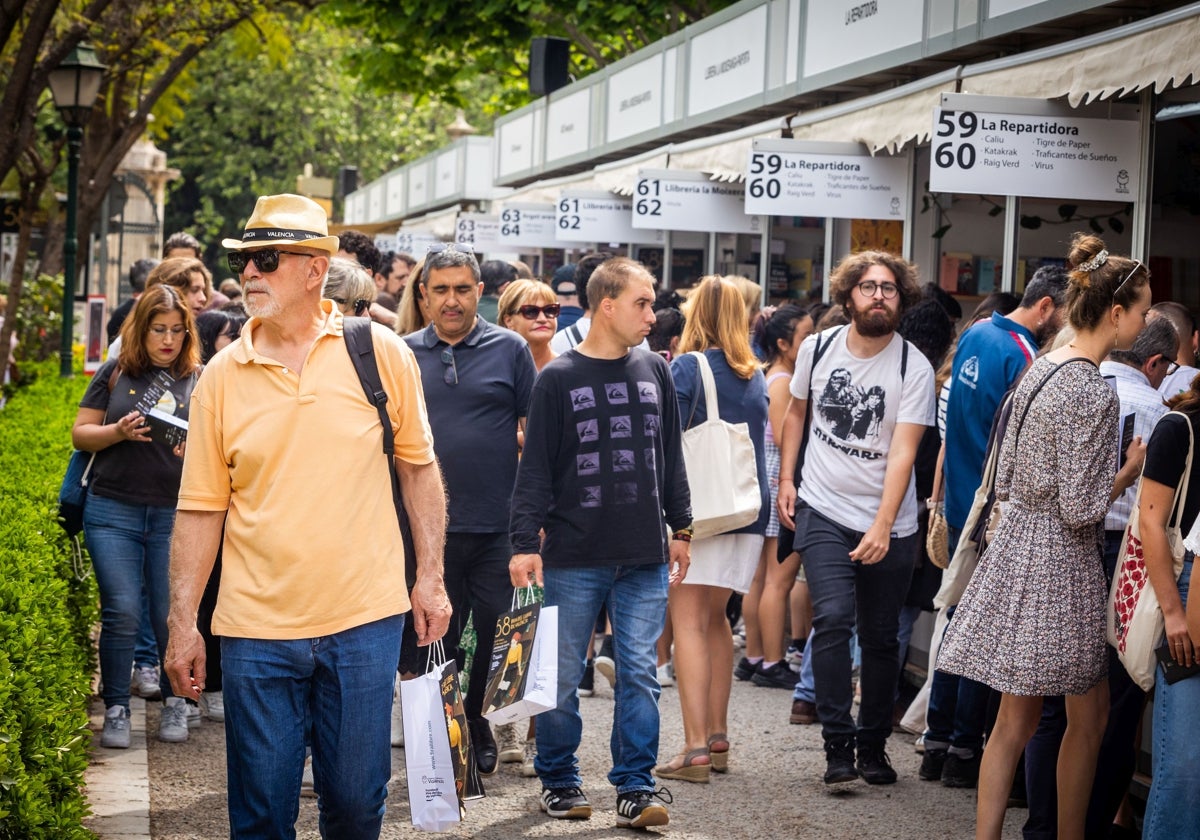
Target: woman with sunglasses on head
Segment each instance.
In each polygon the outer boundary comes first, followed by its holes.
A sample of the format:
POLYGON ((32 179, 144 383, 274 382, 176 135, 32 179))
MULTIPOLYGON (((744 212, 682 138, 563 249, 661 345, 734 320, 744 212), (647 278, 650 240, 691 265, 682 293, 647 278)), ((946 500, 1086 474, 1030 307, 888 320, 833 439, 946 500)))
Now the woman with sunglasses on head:
MULTIPOLYGON (((129 701, 135 639, 139 623, 143 586, 147 595, 161 663, 167 646, 168 554, 180 484, 184 445, 164 442, 149 422, 151 409, 186 422, 191 394, 202 367, 191 307, 174 287, 161 285, 148 287, 121 328, 121 354, 100 367, 86 390, 71 434, 74 447, 94 454, 83 521, 86 543, 95 570, 101 601, 100 665, 106 714, 100 744, 110 748, 127 748, 130 742, 129 701)), ((160 741, 187 741, 188 731, 185 699, 173 696, 169 681, 160 681, 164 704, 159 731, 160 741)))
POLYGON ((1118 470, 1118 397, 1099 372, 1098 365, 1114 348, 1128 349, 1142 329, 1150 303, 1149 272, 1141 262, 1108 253, 1099 237, 1077 233, 1070 249, 1066 310, 1076 336, 1069 344, 1034 361, 1018 385, 1000 452, 995 494, 1003 512, 996 531, 946 631, 936 667, 987 684, 1002 694, 997 720, 985 748, 980 770, 976 838, 1000 838, 1016 762, 1039 724, 1044 696, 1066 695, 1067 726, 1058 759, 1058 837, 1063 840, 1084 837, 1086 811, 1108 712, 1108 662, 1105 627, 1107 592, 1102 561, 1103 520, 1112 502, 1137 479, 1147 448, 1136 436, 1128 450, 1126 463, 1118 470))
POLYGON ((561 309, 557 301, 557 295, 549 285, 539 281, 519 279, 508 284, 498 302, 497 323, 518 333, 528 342, 535 366, 538 372, 557 355, 550 347, 550 342, 557 330, 557 318, 561 309))
POLYGON ((341 257, 332 257, 322 290, 322 297, 332 300, 344 316, 366 316, 378 292, 375 282, 358 263, 341 257))

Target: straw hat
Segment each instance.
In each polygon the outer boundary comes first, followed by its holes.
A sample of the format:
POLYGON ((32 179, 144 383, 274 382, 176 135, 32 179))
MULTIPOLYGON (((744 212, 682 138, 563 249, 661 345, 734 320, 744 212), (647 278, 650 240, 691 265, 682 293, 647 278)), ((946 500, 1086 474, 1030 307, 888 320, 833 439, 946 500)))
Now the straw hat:
POLYGON ((292 194, 259 197, 253 212, 247 223, 241 240, 227 238, 221 243, 226 249, 239 250, 269 246, 296 245, 323 250, 334 256, 339 249, 339 237, 328 234, 327 217, 323 208, 309 198, 292 194))

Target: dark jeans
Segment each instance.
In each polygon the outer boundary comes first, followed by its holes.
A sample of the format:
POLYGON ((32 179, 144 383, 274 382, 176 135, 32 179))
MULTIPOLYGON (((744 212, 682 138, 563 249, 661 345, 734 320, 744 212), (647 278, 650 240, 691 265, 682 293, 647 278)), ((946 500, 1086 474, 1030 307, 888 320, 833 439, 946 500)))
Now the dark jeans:
MULTIPOLYGON (((1136 760, 1134 741, 1147 695, 1128 676, 1111 646, 1108 650, 1110 704, 1109 715, 1099 754, 1087 815, 1086 837, 1106 837, 1133 776, 1136 760)), ((1052 840, 1056 837, 1057 819, 1057 765, 1059 748, 1067 723, 1065 701, 1062 697, 1047 697, 1044 701, 1042 716, 1037 730, 1026 748, 1026 780, 1030 814, 1023 828, 1023 836, 1028 840, 1052 840)), ((1110 583, 1122 545, 1123 531, 1106 531, 1104 563, 1107 579, 1110 583)))
POLYGON ((866 565, 850 560, 849 554, 861 540, 863 534, 843 527, 802 504, 796 511, 796 548, 802 555, 813 606, 812 656, 815 682, 817 712, 825 739, 856 736, 856 727, 851 715, 852 701, 850 639, 856 625, 861 653, 861 700, 857 733, 859 742, 883 744, 892 731, 893 700, 900 669, 898 636, 900 611, 905 600, 914 565, 917 537, 892 538, 887 555, 878 564, 866 565))
MULTIPOLYGON (((471 666, 468 691, 463 701, 468 720, 481 719, 483 699, 498 616, 511 609, 513 592, 507 567, 513 554, 508 533, 447 533, 444 557, 445 585, 454 614, 443 642, 448 651, 454 651, 460 671, 465 667, 465 653, 458 647, 469 616, 473 613, 473 624, 477 637, 477 645, 471 666)), ((422 656, 418 671, 425 669, 422 656)))

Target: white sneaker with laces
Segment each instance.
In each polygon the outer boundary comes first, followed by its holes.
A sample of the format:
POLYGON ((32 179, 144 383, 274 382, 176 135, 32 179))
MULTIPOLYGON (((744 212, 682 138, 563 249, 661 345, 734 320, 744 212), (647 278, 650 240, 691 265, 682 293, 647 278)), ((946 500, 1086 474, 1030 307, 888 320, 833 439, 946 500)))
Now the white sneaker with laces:
POLYGON ((128 713, 124 706, 117 705, 107 708, 99 745, 106 748, 117 749, 127 749, 130 745, 130 722, 128 713))
POLYGON ((157 668, 151 665, 135 666, 132 672, 130 690, 131 694, 147 699, 161 699, 161 690, 159 676, 157 668))
POLYGON ((180 697, 171 697, 166 699, 162 711, 158 736, 161 741, 173 743, 182 743, 188 741, 188 707, 186 701, 180 697))
POLYGON ((495 730, 495 737, 498 747, 498 760, 502 763, 521 763, 524 758, 524 749, 517 732, 515 723, 498 725, 495 730))
POLYGON ((224 722, 223 695, 221 691, 211 691, 202 693, 199 700, 199 705, 201 713, 210 720, 217 722, 224 722))
POLYGON ((536 757, 536 743, 535 739, 529 739, 525 741, 523 753, 523 761, 520 770, 520 776, 528 778, 536 777, 537 773, 534 764, 536 757))
POLYGON ((189 729, 194 729, 202 726, 202 716, 200 706, 193 702, 189 702, 185 700, 187 715, 187 725, 189 729))

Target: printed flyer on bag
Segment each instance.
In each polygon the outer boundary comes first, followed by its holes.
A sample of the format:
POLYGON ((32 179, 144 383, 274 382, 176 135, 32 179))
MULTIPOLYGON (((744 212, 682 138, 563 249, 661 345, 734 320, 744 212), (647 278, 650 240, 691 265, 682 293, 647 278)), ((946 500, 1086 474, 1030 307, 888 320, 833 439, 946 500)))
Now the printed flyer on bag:
POLYGON ((514 704, 524 696, 536 630, 541 608, 537 603, 527 607, 503 614, 497 622, 496 634, 489 669, 489 678, 484 701, 484 715, 514 704))

